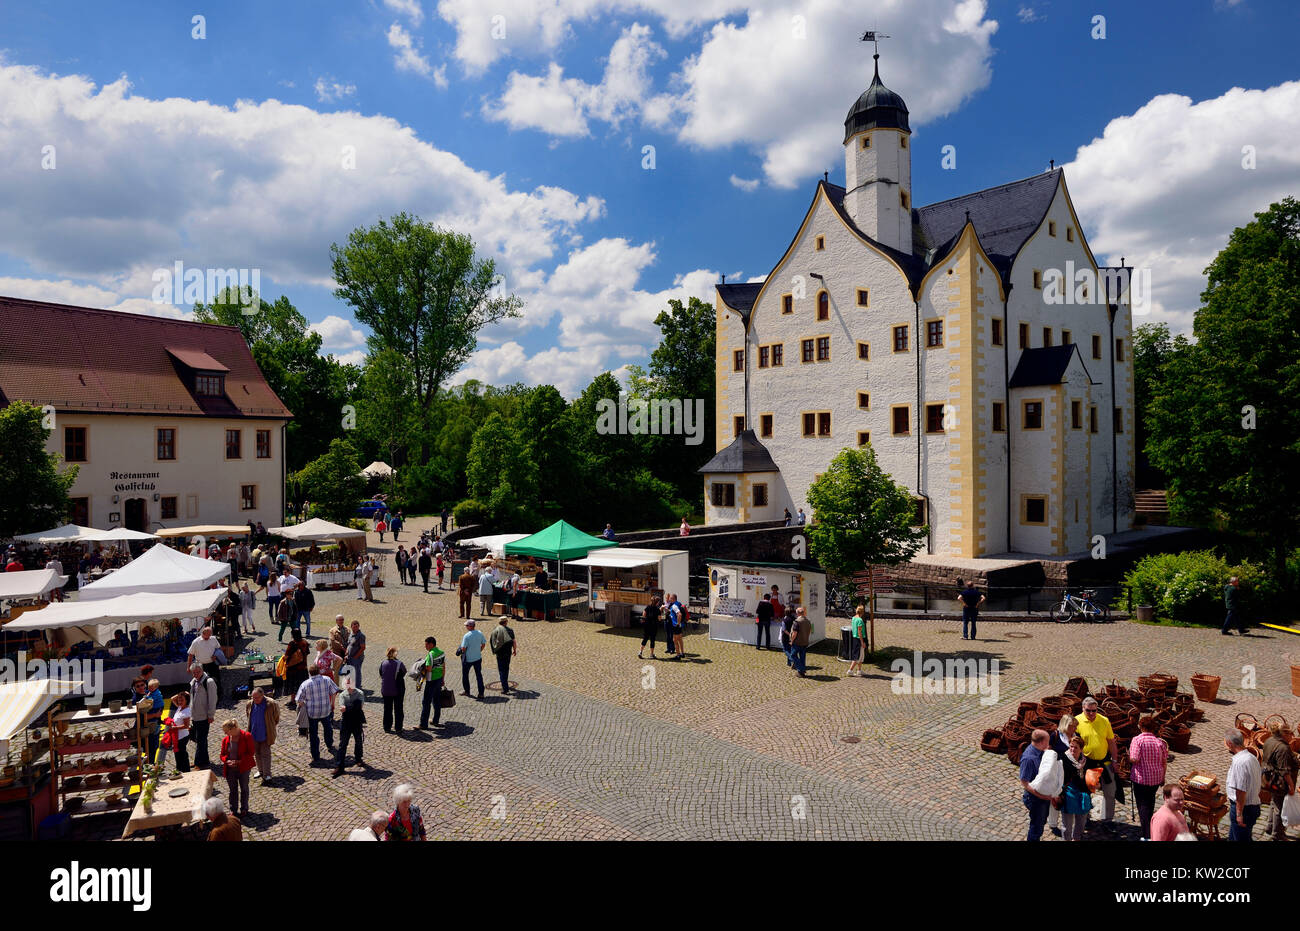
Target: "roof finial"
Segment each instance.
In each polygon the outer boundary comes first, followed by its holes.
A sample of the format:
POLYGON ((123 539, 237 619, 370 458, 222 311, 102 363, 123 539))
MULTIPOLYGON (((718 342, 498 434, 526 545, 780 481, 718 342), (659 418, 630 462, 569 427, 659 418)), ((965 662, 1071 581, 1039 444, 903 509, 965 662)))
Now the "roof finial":
POLYGON ((824 182, 828 182, 828 171, 824 171, 824 182))
POLYGON ((1054 158, 1050 159, 1049 160, 1049 171, 1054 169, 1054 158))
POLYGON ((722 280, 721 283, 724 284, 726 283, 726 277, 725 273, 721 276, 722 280))
POLYGON ((875 82, 879 83, 879 50, 878 43, 879 39, 886 39, 891 37, 887 35, 873 31, 865 31, 860 40, 864 42, 872 42, 874 49, 873 59, 874 61, 874 78, 875 82))

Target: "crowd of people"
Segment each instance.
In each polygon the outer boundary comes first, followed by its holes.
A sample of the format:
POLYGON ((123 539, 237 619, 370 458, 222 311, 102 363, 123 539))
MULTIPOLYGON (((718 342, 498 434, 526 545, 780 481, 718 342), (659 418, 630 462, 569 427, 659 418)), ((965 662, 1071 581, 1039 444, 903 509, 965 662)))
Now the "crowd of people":
MULTIPOLYGON (((1142 840, 1154 841, 1195 840, 1187 815, 1184 790, 1179 783, 1167 781, 1168 745, 1157 734, 1155 719, 1146 716, 1139 721, 1140 733, 1129 743, 1130 775, 1122 781, 1114 766, 1119 757, 1116 738, 1108 718, 1100 712, 1096 698, 1085 698, 1080 715, 1064 715, 1054 731, 1035 729, 1020 761, 1019 777, 1023 790, 1022 801, 1029 814, 1028 841, 1040 841, 1045 828, 1067 841, 1081 841, 1091 815, 1100 807, 1099 831, 1113 836, 1117 831, 1114 821, 1116 803, 1125 801, 1125 781, 1132 792, 1142 840)), ((1266 836, 1275 841, 1287 840, 1282 808, 1287 798, 1294 796, 1300 761, 1285 738, 1280 720, 1273 720, 1259 757, 1246 748, 1242 732, 1228 731, 1223 744, 1231 758, 1225 783, 1228 805, 1228 841, 1251 841, 1253 828, 1261 815, 1261 787, 1272 795, 1266 836)))

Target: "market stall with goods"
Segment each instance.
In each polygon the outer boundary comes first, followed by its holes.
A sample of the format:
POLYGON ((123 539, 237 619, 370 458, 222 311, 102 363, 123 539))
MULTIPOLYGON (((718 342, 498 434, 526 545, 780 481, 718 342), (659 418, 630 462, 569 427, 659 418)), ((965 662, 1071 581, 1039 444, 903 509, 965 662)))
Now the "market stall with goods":
POLYGON ((67 583, 69 576, 56 573, 53 569, 38 569, 0 573, 0 610, 0 624, 15 618, 27 611, 39 608, 48 600, 50 593, 60 589, 67 583))
POLYGON ((588 576, 588 609, 602 614, 612 627, 626 627, 634 624, 633 615, 642 615, 654 595, 664 596, 665 592, 677 593, 682 598, 689 593, 689 555, 688 551, 620 547, 599 551, 589 556, 570 562, 571 566, 586 566, 588 576))
POLYGON ((38 824, 50 814, 56 799, 52 792, 51 767, 52 742, 46 729, 30 725, 45 723, 47 710, 62 698, 81 691, 82 682, 74 680, 27 679, 0 684, 0 809, 0 841, 37 839, 38 824))
POLYGON ((586 598, 586 589, 581 585, 563 581, 564 562, 584 558, 594 550, 616 547, 616 542, 584 533, 563 520, 559 520, 541 531, 513 542, 506 543, 503 548, 506 557, 528 556, 557 562, 557 571, 554 577, 555 590, 560 603, 582 600, 586 598))
MULTIPOLYGON (((366 531, 355 529, 318 518, 313 518, 296 525, 271 528, 269 533, 294 542, 312 544, 290 554, 291 564, 309 588, 355 587, 358 583, 356 572, 356 556, 365 552, 367 548, 366 531), (320 543, 333 544, 322 549, 320 543)), ((371 571, 371 586, 381 585, 381 565, 376 561, 371 571)))
POLYGON ((804 607, 812 628, 809 637, 810 646, 826 638, 825 596, 826 578, 824 573, 809 570, 795 565, 734 561, 707 563, 706 570, 709 580, 709 639, 751 645, 756 642, 757 606, 765 593, 773 593, 774 585, 782 607, 775 611, 772 633, 775 640, 783 609, 804 607))
POLYGON ((160 544, 153 546, 129 564, 107 576, 86 585, 80 592, 79 599, 84 602, 114 598, 121 595, 145 592, 162 593, 195 592, 227 579, 231 571, 227 563, 190 556, 160 544))

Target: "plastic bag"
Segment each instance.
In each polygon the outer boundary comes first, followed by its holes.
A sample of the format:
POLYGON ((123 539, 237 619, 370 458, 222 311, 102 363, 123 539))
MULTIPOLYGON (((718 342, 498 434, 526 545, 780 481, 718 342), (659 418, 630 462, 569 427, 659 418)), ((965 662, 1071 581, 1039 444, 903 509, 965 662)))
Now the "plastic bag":
POLYGON ((1030 787, 1041 794, 1051 797, 1059 796, 1063 783, 1063 770, 1057 754, 1054 750, 1048 749, 1043 752, 1038 772, 1035 777, 1030 783, 1030 787))
POLYGON ((1089 793, 1094 792, 1100 789, 1102 777, 1103 769, 1099 767, 1097 768, 1088 769, 1085 775, 1085 780, 1089 793))
POLYGON ((1291 828, 1296 827, 1300 827, 1300 791, 1286 796, 1282 808, 1282 819, 1285 826, 1291 828))

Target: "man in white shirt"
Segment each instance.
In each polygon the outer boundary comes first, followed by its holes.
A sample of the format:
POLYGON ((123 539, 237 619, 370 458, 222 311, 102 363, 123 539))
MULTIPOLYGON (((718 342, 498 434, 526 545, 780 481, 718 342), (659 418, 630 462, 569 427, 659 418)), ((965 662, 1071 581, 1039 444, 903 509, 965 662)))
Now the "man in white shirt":
MULTIPOLYGON (((58 575, 64 575, 61 561, 56 557, 51 557, 46 563, 45 568, 53 570, 58 575)), ((52 590, 51 595, 56 601, 63 602, 63 589, 60 587, 52 590)))
POLYGON ((280 578, 281 595, 287 596, 291 593, 301 584, 301 580, 289 571, 280 578))
POLYGON ((369 827, 355 829, 351 831, 347 839, 349 841, 381 841, 385 833, 390 815, 377 810, 371 814, 369 827))
POLYGON ((212 633, 212 627, 205 626, 202 630, 200 636, 191 643, 188 652, 188 661, 190 665, 198 663, 206 674, 215 680, 218 676, 219 667, 215 659, 215 652, 221 648, 219 641, 212 633))
POLYGON ((1260 795, 1262 772, 1260 763, 1252 753, 1245 749, 1243 736, 1238 730, 1231 730, 1225 738, 1225 746, 1232 757, 1227 779, 1227 794, 1230 802, 1228 841, 1252 841, 1252 828, 1259 817, 1261 808, 1260 795))

